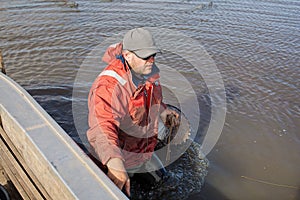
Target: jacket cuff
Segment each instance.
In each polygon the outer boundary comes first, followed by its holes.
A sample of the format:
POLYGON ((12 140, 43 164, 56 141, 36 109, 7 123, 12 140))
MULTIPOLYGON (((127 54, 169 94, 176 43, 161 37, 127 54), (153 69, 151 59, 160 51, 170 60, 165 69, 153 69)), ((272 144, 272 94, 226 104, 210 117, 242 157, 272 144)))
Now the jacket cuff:
POLYGON ((107 155, 105 152, 98 152, 99 158, 100 158, 103 165, 107 165, 108 161, 113 158, 119 158, 125 162, 125 161, 119 148, 117 147, 110 147, 110 151, 107 155))

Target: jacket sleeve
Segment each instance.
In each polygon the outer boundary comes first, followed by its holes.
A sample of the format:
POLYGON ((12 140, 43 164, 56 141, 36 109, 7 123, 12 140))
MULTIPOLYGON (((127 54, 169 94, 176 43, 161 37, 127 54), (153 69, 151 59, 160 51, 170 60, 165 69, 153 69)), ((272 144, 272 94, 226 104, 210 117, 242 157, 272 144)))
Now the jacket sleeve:
POLYGON ((124 161, 122 153, 119 147, 119 142, 118 133, 120 121, 124 114, 124 108, 122 105, 122 103, 118 97, 120 95, 120 91, 116 85, 117 84, 108 84, 100 85, 94 89, 90 90, 89 103, 89 124, 90 128, 87 133, 87 135, 89 142, 94 149, 102 164, 106 165, 108 161, 112 158, 120 158, 124 161))

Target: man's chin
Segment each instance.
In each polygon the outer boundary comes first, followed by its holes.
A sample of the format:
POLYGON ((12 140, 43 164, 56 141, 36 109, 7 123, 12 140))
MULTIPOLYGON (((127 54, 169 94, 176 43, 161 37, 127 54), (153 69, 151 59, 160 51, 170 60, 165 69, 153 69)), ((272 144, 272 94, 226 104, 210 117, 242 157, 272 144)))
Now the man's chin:
POLYGON ((144 72, 144 75, 148 75, 151 74, 152 70, 152 68, 148 70, 147 68, 144 72))
POLYGON ((146 66, 143 74, 145 75, 149 75, 152 71, 152 65, 148 65, 150 66, 146 66))

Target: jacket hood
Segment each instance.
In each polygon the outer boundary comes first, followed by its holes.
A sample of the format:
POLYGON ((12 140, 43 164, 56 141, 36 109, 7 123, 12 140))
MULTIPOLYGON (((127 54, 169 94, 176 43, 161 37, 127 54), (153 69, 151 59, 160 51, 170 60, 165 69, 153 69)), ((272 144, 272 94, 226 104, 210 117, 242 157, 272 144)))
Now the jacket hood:
POLYGON ((122 47, 123 49, 122 43, 115 43, 117 44, 110 45, 107 49, 102 58, 102 62, 103 61, 108 64, 109 64, 117 59, 117 57, 121 55, 122 53, 122 47))

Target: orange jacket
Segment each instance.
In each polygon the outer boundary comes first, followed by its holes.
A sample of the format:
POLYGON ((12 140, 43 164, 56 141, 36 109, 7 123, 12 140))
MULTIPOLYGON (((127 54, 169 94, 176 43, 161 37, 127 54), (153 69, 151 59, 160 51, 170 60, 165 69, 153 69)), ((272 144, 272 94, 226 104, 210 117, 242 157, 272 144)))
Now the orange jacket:
POLYGON ((157 143, 158 123, 158 117, 162 110, 165 106, 162 102, 162 93, 159 81, 159 74, 154 74, 142 84, 136 87, 132 80, 132 73, 121 55, 122 44, 108 48, 103 58, 109 64, 95 80, 91 88, 88 99, 89 113, 89 129, 87 133, 88 140, 102 163, 106 165, 110 158, 121 158, 124 162, 126 168, 137 166, 150 158, 157 143))

